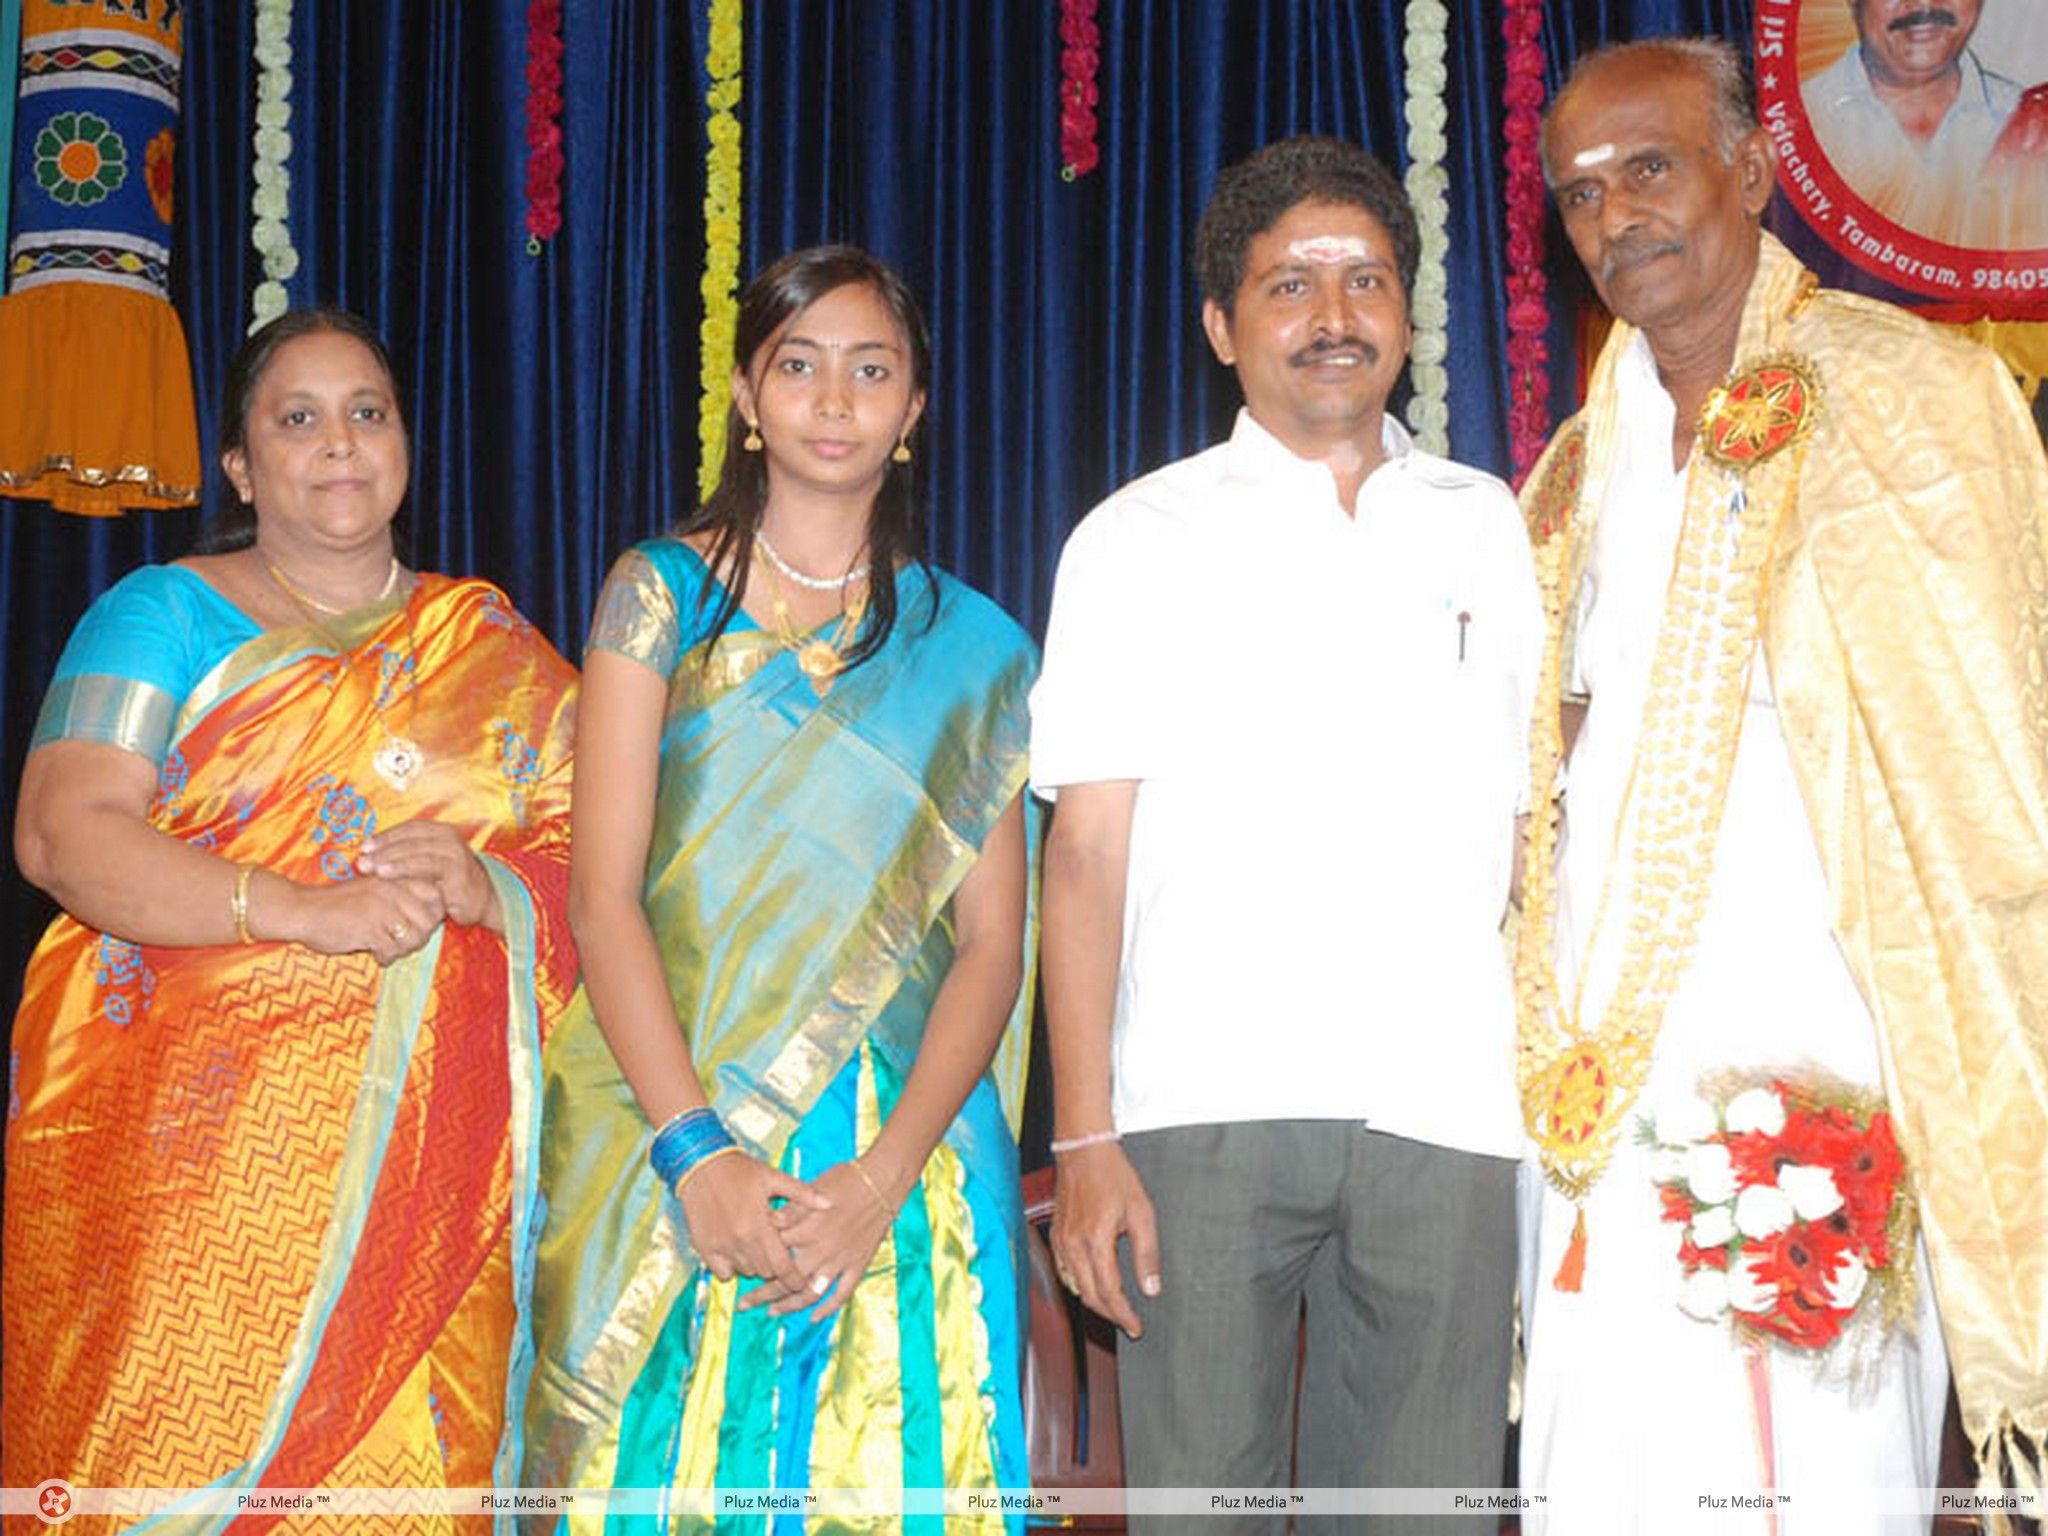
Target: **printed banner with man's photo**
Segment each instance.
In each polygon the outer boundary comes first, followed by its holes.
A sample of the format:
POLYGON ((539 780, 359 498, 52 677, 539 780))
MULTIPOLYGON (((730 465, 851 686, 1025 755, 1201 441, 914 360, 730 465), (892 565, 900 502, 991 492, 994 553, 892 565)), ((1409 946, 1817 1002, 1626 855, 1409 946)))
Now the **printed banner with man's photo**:
POLYGON ((2002 352, 2033 396, 2048 373, 2048 0, 1757 0, 1754 60, 1759 112, 1777 150, 1781 195, 1773 225, 1831 285, 1869 292, 1915 309, 1934 321, 1966 327, 2002 352))

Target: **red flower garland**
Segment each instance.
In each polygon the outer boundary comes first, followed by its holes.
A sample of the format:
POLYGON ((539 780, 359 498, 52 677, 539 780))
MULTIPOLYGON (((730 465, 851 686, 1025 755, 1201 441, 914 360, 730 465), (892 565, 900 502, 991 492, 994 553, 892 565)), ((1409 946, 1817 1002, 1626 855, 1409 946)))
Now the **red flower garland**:
POLYGON ((528 158, 525 182, 529 254, 540 254, 541 243, 556 234, 561 227, 562 177, 566 167, 561 124, 564 43, 562 37, 563 0, 532 0, 527 9, 527 93, 525 121, 528 158))
POLYGON ((1546 192, 1538 146, 1543 99, 1542 0, 1506 0, 1502 30, 1507 44, 1505 107, 1506 222, 1509 265, 1507 322, 1510 335, 1507 347, 1511 381, 1509 420, 1512 462, 1517 483, 1538 458, 1550 430, 1546 337, 1550 319, 1543 266, 1546 192))
POLYGON ((1095 21, 1097 0, 1061 0, 1062 77, 1060 107, 1063 179, 1071 181, 1094 170, 1099 162, 1096 107, 1098 102, 1099 31, 1095 21))

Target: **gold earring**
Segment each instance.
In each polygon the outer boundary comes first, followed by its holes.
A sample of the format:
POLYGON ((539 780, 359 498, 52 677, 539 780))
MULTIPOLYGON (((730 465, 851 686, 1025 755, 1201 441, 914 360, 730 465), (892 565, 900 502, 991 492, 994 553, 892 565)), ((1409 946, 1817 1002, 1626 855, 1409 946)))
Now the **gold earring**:
POLYGON ((762 451, 764 444, 760 435, 757 422, 749 421, 748 426, 749 430, 741 445, 745 451, 756 453, 762 451))
POLYGON ((912 453, 908 446, 907 435, 899 441, 891 455, 892 461, 898 464, 909 464, 912 460, 912 453))

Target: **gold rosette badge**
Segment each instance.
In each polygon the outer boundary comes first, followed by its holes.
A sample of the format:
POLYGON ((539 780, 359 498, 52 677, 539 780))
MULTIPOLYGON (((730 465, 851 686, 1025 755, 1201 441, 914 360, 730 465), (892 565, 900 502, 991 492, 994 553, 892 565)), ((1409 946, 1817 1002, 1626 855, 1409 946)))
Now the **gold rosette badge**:
POLYGON ((1766 461, 1811 432, 1818 410, 1820 391, 1814 367, 1802 358, 1783 355, 1762 359, 1714 390, 1702 408, 1699 430, 1700 447, 1720 467, 1740 473, 1766 461))

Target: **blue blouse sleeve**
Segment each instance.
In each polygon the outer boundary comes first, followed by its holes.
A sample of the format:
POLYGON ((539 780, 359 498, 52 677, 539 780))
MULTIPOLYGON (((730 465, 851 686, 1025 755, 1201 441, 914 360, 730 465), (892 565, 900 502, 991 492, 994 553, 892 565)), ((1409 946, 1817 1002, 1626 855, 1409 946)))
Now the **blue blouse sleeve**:
POLYGON ((56 740, 84 740, 116 746, 162 764, 179 707, 197 684, 227 654, 260 632, 258 626, 192 571, 173 565, 139 568, 113 586, 90 606, 67 642, 40 711, 30 750, 56 740))

